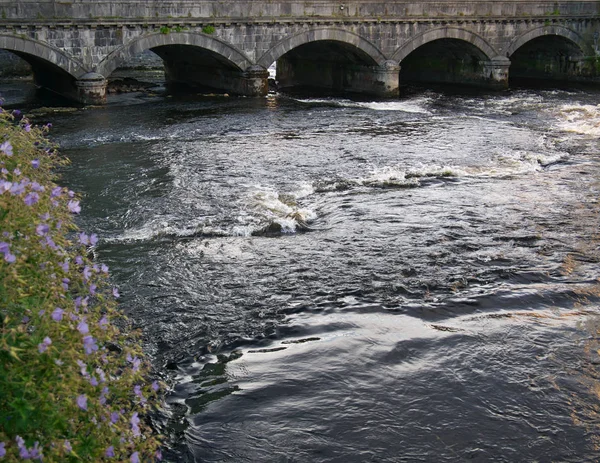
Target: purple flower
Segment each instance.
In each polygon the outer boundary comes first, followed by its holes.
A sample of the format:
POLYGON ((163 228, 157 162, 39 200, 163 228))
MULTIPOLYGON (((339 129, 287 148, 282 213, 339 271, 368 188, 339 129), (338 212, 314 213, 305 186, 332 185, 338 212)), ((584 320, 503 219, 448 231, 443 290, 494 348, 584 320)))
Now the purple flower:
POLYGON ((45 244, 52 249, 56 250, 58 248, 54 242, 50 237, 51 236, 46 236, 45 239, 45 244))
POLYGON ((66 278, 63 278, 62 281, 62 285, 64 290, 67 291, 69 287, 70 279, 66 278))
POLYGON ((159 387, 158 381, 154 381, 151 386, 152 388, 155 392, 159 390, 160 386, 159 387))
POLYGON ((141 397, 142 396, 141 387, 140 385, 135 385, 134 388, 134 394, 141 397))
POLYGON ((83 276, 85 280, 89 280, 89 279, 91 276, 91 270, 89 266, 85 266, 84 270, 83 271, 83 276))
POLYGON ((12 185, 10 189, 10 193, 13 195, 21 195, 25 190, 26 183, 22 181, 18 183, 16 182, 15 181, 12 185))
POLYGON ((101 328, 102 329, 106 329, 106 328, 109 323, 107 318, 106 315, 103 315, 101 319, 100 319, 98 323, 101 328))
POLYGON ((27 123, 28 124, 25 124, 24 128, 25 132, 30 132, 31 128, 31 125, 27 123))
MULTIPOLYGON (((98 367, 95 371, 100 377, 101 382, 105 382, 106 381, 106 377, 105 374, 102 369, 98 367)), ((106 388, 107 393, 108 392, 108 388, 106 388)))
POLYGON ((67 440, 65 440, 64 445, 65 450, 70 453, 71 451, 72 453, 72 447, 69 441, 67 440))
POLYGON ((132 367, 133 371, 138 371, 141 364, 141 361, 137 356, 132 358, 130 357, 132 356, 128 355, 127 359, 131 364, 132 362, 132 367))
POLYGON ((85 335, 89 333, 89 329, 88 325, 85 320, 82 320, 78 325, 78 327, 77 328, 80 333, 85 335))
POLYGON ((41 309, 43 310, 41 310, 38 312, 39 316, 43 316, 45 314, 45 310, 41 309))
POLYGON ((118 288, 114 287, 112 292, 115 299, 119 298, 120 296, 118 289, 118 288))
POLYGON ((21 172, 19 168, 15 168, 13 171, 13 174, 16 176, 20 176, 22 172, 21 172))
POLYGON ((57 307, 52 313, 51 318, 55 321, 60 321, 63 319, 63 315, 64 311, 63 309, 57 307))
POLYGON ((51 339, 49 337, 45 337, 42 343, 41 342, 38 346, 39 353, 44 353, 52 343, 51 339))
POLYGON ((82 376, 87 377, 88 375, 87 370, 87 366, 83 361, 79 360, 75 361, 80 368, 80 371, 82 375, 82 376))
POLYGON ((11 190, 13 183, 5 180, 0 180, 0 194, 2 194, 6 192, 11 190))
POLYGON ((89 243, 89 239, 88 235, 82 232, 82 233, 79 234, 79 242, 84 245, 88 245, 89 243))
POLYGON ((104 264, 102 264, 100 268, 103 273, 107 274, 109 270, 108 266, 104 264))
POLYGON ((162 453, 160 449, 156 451, 155 456, 158 461, 162 461, 162 453))
POLYGON ((62 193, 62 187, 58 186, 54 188, 53 188, 51 193, 51 197, 54 198, 60 196, 62 193))
POLYGON ((90 379, 90 384, 95 387, 98 386, 99 383, 95 376, 92 376, 90 379))
POLYGON ((0 242, 0 253, 5 254, 9 253, 9 244, 5 242, 0 242))
POLYGON ((0 458, 4 457, 6 455, 5 444, 6 446, 5 442, 0 442, 0 458))
POLYGON ((135 414, 134 412, 130 421, 132 428, 133 433, 135 437, 139 437, 141 434, 139 426, 140 420, 138 417, 138 413, 136 411, 135 414))
POLYGON ((76 256, 75 259, 76 264, 79 265, 83 265, 84 261, 83 263, 83 258, 80 256, 76 256))
POLYGON ((27 206, 31 206, 39 201, 39 196, 38 194, 34 192, 29 192, 24 199, 24 201, 27 206))
POLYGON ((37 192, 41 192, 45 191, 45 187, 37 182, 32 182, 30 185, 30 186, 32 190, 37 192))
POLYGON ((131 462, 132 463, 140 463, 139 456, 138 452, 134 452, 131 456, 130 460, 131 462))
POLYGON ((98 345, 97 345, 95 340, 92 336, 88 335, 83 337, 83 341, 85 354, 88 355, 98 350, 98 345))
POLYGON ((107 448, 105 452, 105 456, 109 458, 113 458, 115 455, 114 451, 114 447, 112 446, 111 446, 107 448))
POLYGON ((90 235, 89 240, 89 241, 92 246, 96 245, 98 241, 98 237, 97 234, 94 233, 90 235))
POLYGON ((19 456, 23 459, 29 459, 32 457, 31 456, 24 443, 24 440, 19 436, 18 435, 16 439, 19 450, 19 456))
POLYGON ((29 451, 29 457, 32 459, 37 459, 41 461, 43 457, 41 450, 39 447, 39 442, 35 441, 33 448, 32 447, 29 451))
POLYGON ((41 220, 46 221, 50 219, 50 214, 46 212, 47 213, 41 214, 39 215, 41 216, 39 216, 41 220))
POLYGON ((117 412, 112 412, 110 416, 111 422, 114 424, 116 424, 119 418, 119 413, 117 412))
POLYGON ((16 260, 16 256, 12 254, 8 253, 6 253, 5 256, 5 260, 9 263, 14 263, 16 260))
POLYGON ((81 209, 80 204, 79 206, 79 202, 80 201, 72 200, 68 202, 68 210, 72 213, 80 213, 81 209))
POLYGON ((83 395, 79 395, 76 400, 77 406, 81 409, 87 411, 87 398, 85 394, 81 394, 83 395))
POLYGON ((36 169, 39 168, 40 163, 39 159, 35 159, 31 161, 32 166, 36 169))
POLYGON ((89 289, 90 293, 92 296, 96 294, 96 292, 97 286, 94 284, 90 284, 90 288, 89 289))
POLYGON ((4 141, 0 146, 0 151, 1 151, 8 156, 12 156, 13 154, 13 148, 11 143, 9 142, 11 141, 4 141))
POLYGON ((49 233, 49 226, 46 224, 38 224, 36 228, 36 232, 39 236, 43 236, 49 233))

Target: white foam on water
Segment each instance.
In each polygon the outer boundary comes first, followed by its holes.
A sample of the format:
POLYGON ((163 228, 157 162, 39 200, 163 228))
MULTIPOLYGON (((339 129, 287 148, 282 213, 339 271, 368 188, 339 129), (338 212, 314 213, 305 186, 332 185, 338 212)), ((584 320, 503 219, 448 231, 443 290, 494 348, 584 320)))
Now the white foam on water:
MULTIPOLYGON (((274 225, 276 228, 280 228, 281 233, 294 233, 301 228, 305 228, 307 223, 316 219, 317 215, 314 211, 308 208, 299 207, 295 200, 308 196, 314 191, 311 185, 302 184, 298 190, 287 193, 280 193, 271 188, 258 186, 250 195, 246 202, 249 214, 248 218, 253 226, 251 233, 262 230, 265 230, 274 225)), ((238 233, 242 230, 247 234, 248 224, 243 227, 237 229, 238 233)))
POLYGON ((587 135, 594 137, 600 137, 600 105, 589 105, 567 104, 559 107, 557 114, 559 121, 556 128, 564 131, 587 135))
POLYGON ((431 111, 427 107, 430 101, 430 98, 418 98, 418 99, 399 101, 375 102, 357 103, 353 106, 380 111, 398 111, 410 113, 431 114, 431 111))
POLYGON ((366 102, 359 102, 343 99, 329 99, 325 98, 305 99, 297 99, 296 101, 309 104, 326 104, 343 107, 368 109, 378 111, 397 111, 409 113, 431 114, 431 111, 427 108, 432 99, 428 97, 422 97, 409 100, 398 101, 366 102))

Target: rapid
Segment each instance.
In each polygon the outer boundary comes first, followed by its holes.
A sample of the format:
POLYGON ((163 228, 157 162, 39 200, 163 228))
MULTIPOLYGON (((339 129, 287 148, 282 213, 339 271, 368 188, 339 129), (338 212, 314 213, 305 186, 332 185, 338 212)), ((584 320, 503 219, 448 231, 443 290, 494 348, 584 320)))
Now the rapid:
POLYGON ((186 462, 593 462, 599 460, 597 319, 599 287, 600 91, 515 89, 499 93, 413 89, 394 102, 273 95, 261 99, 152 94, 111 96, 107 107, 43 111, 35 120, 53 123, 52 135, 72 164, 62 173, 64 183, 83 194, 80 228, 101 236, 96 258, 109 265, 122 297, 121 306, 142 332, 155 369, 171 387, 164 408, 153 422, 168 438, 167 460, 186 462))

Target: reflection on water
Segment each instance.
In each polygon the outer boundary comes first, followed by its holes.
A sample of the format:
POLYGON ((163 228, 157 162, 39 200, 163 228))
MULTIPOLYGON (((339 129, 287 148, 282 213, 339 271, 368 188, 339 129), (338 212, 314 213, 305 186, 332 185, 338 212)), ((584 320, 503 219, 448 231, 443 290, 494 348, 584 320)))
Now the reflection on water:
POLYGON ((595 338, 586 327, 594 323, 597 312, 598 155, 599 93, 519 90, 502 94, 456 95, 425 91, 390 103, 272 96, 262 99, 134 95, 113 97, 107 107, 53 115, 54 135, 73 162, 63 175, 70 186, 85 193, 81 227, 102 234, 98 256, 110 265, 123 295, 123 307, 146 333, 148 351, 174 386, 161 422, 170 437, 171 461, 287 462, 376 461, 549 461, 576 462, 597 461, 595 338))

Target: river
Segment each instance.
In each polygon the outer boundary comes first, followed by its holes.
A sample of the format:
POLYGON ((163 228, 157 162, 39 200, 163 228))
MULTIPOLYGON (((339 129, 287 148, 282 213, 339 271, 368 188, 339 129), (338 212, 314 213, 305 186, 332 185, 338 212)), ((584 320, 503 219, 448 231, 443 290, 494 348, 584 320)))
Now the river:
MULTIPOLYGON (((391 102, 273 95, 261 99, 141 94, 111 96, 107 107, 45 112, 37 121, 53 123, 52 135, 72 162, 63 174, 64 182, 84 195, 80 227, 100 235, 97 258, 108 264, 122 295, 122 307, 143 331, 146 348, 158 373, 172 386, 164 409, 154 422, 168 437, 167 461, 190 462, 598 462, 597 345, 599 242, 600 92, 588 90, 513 90, 497 93, 414 90, 391 102)), ((20 84, 3 88, 14 105, 23 90, 20 84)))

